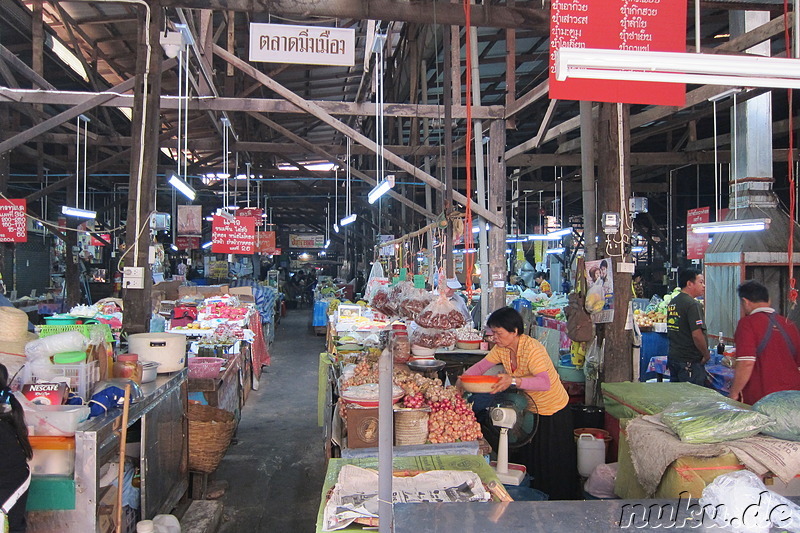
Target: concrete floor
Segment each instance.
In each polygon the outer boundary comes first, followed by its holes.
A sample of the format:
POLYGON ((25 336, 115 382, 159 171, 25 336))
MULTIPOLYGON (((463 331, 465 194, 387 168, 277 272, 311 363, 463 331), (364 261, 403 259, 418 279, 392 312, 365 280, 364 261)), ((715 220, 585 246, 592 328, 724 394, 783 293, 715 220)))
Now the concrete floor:
POLYGON ((221 500, 224 505, 224 517, 219 533, 264 532, 314 532, 326 466, 322 429, 317 424, 317 379, 319 354, 324 348, 324 337, 314 335, 310 328, 311 309, 290 310, 277 327, 274 343, 270 351, 273 364, 263 370, 259 391, 252 391, 244 408, 236 437, 239 441, 229 449, 213 477, 217 481, 226 480, 230 485, 221 500))

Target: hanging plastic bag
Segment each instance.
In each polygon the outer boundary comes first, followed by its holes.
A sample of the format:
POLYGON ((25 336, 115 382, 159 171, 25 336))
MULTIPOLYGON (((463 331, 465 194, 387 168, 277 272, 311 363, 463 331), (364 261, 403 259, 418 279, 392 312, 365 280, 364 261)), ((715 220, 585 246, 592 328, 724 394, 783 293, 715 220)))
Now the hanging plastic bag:
POLYGON ((427 291, 423 289, 414 288, 412 283, 411 286, 406 288, 401 295, 398 308, 401 316, 415 321, 417 317, 433 300, 433 295, 427 291))
POLYGON ((369 301, 371 307, 375 310, 389 317, 395 316, 397 313, 397 308, 390 300, 390 289, 387 287, 379 287, 374 293, 369 301))
POLYGON ((411 329, 409 336, 410 344, 432 349, 443 347, 452 346, 457 340, 455 331, 420 327, 415 327, 411 329))
POLYGON ((466 324, 466 319, 462 313, 456 309, 454 305, 440 291, 440 295, 419 314, 416 321, 419 325, 425 328, 432 328, 444 330, 460 328, 466 324))
POLYGON ((750 437, 755 435, 770 423, 770 417, 747 408, 743 408, 720 401, 698 400, 688 400, 670 404, 661 414, 662 421, 679 436, 683 442, 699 444, 714 443, 750 437))
POLYGON ((761 432, 767 435, 781 439, 795 441, 800 441, 800 418, 798 414, 800 410, 800 391, 794 391, 787 390, 772 393, 758 400, 753 406, 753 410, 770 417, 773 421, 761 432))
POLYGON ((586 352, 584 371, 587 380, 598 380, 603 364, 605 340, 598 346, 597 337, 595 337, 591 342, 586 352))

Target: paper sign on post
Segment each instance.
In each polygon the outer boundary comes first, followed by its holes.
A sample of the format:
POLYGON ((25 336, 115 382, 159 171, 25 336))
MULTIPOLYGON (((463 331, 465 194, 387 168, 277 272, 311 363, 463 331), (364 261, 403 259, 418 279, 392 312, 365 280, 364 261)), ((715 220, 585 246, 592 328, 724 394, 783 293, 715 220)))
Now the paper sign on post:
POLYGON ((241 254, 253 254, 255 251, 255 219, 251 217, 234 217, 232 221, 215 214, 213 218, 212 241, 212 253, 241 254))

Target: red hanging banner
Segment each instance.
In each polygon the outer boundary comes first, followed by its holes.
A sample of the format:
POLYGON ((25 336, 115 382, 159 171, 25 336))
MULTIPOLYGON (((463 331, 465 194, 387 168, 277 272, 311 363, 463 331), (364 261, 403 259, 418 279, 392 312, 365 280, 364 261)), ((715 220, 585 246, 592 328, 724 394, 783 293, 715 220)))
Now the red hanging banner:
POLYGON ((276 233, 273 231, 261 231, 256 233, 256 241, 257 251, 264 254, 274 255, 278 249, 276 247, 276 233))
POLYGON ((687 211, 687 222, 686 226, 687 230, 686 243, 688 259, 704 259, 705 253, 709 245, 708 241, 709 235, 704 233, 693 233, 691 228, 693 224, 709 222, 710 207, 701 207, 701 208, 691 209, 687 211))
POLYGON ((687 0, 642 0, 635 2, 628 0, 553 0, 550 9, 550 59, 549 94, 551 99, 600 101, 639 104, 681 106, 685 104, 685 84, 572 78, 560 82, 555 79, 555 52, 561 48, 588 48, 642 51, 685 52, 687 0))
POLYGON ((25 214, 26 210, 26 199, 0 199, 0 242, 27 242, 27 226, 25 214))
POLYGON ((251 217, 233 217, 233 221, 218 215, 213 216, 212 237, 212 253, 227 253, 250 254, 255 253, 255 219, 251 217))
POLYGON ((98 234, 101 239, 99 239, 93 235, 90 235, 90 246, 105 246, 107 243, 112 244, 111 235, 107 233, 101 233, 103 234, 98 234))
POLYGON ((264 222, 263 213, 263 209, 259 208, 248 207, 246 208, 241 208, 236 211, 236 217, 251 217, 255 218, 257 227, 263 226, 264 222))

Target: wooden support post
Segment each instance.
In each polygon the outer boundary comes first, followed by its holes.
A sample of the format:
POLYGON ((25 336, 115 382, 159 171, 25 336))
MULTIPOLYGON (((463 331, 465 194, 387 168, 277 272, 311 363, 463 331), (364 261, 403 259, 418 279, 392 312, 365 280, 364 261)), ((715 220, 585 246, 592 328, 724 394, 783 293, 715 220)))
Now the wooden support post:
POLYGON ((125 312, 123 326, 128 333, 147 332, 152 311, 151 295, 152 281, 151 268, 148 262, 150 239, 149 216, 156 206, 153 192, 156 186, 157 159, 159 152, 160 105, 161 53, 156 48, 150 56, 149 72, 147 76, 147 92, 143 94, 143 83, 148 57, 144 32, 149 32, 149 43, 157 43, 162 22, 162 10, 153 10, 150 28, 145 27, 143 13, 139 17, 139 29, 140 37, 137 52, 137 82, 134 99, 132 127, 132 138, 137 140, 132 147, 129 185, 130 195, 128 205, 125 266, 144 267, 144 289, 125 289, 124 296, 125 312))
MULTIPOLYGON (((505 79, 506 83, 506 94, 505 99, 506 109, 510 109, 515 102, 516 98, 516 30, 512 28, 505 29, 506 39, 506 75, 505 79)), ((510 129, 516 129, 516 118, 512 117, 507 120, 507 127, 510 129)), ((516 0, 507 0, 507 6, 513 8, 516 0)))
MULTIPOLYGON (((505 120, 493 120, 490 124, 490 131, 488 171, 488 199, 489 211, 504 219, 506 218, 506 164, 504 156, 506 137, 505 120)), ((488 308, 490 313, 495 310, 505 306, 505 284, 507 275, 506 260, 506 228, 493 225, 489 226, 488 237, 488 247, 489 279, 490 287, 488 292, 489 302, 488 308)), ((484 322, 488 317, 483 317, 484 322)))
POLYGON ((601 380, 607 382, 630 381, 633 377, 632 344, 632 332, 625 329, 628 308, 631 298, 631 274, 618 272, 618 264, 628 257, 628 247, 631 236, 631 220, 627 213, 627 204, 631 189, 629 160, 630 152, 630 109, 628 104, 600 103, 597 133, 599 144, 597 156, 598 164, 598 212, 621 212, 621 225, 620 234, 608 236, 597 258, 604 256, 613 259, 614 320, 604 326, 605 350, 604 371, 601 375, 601 380))

